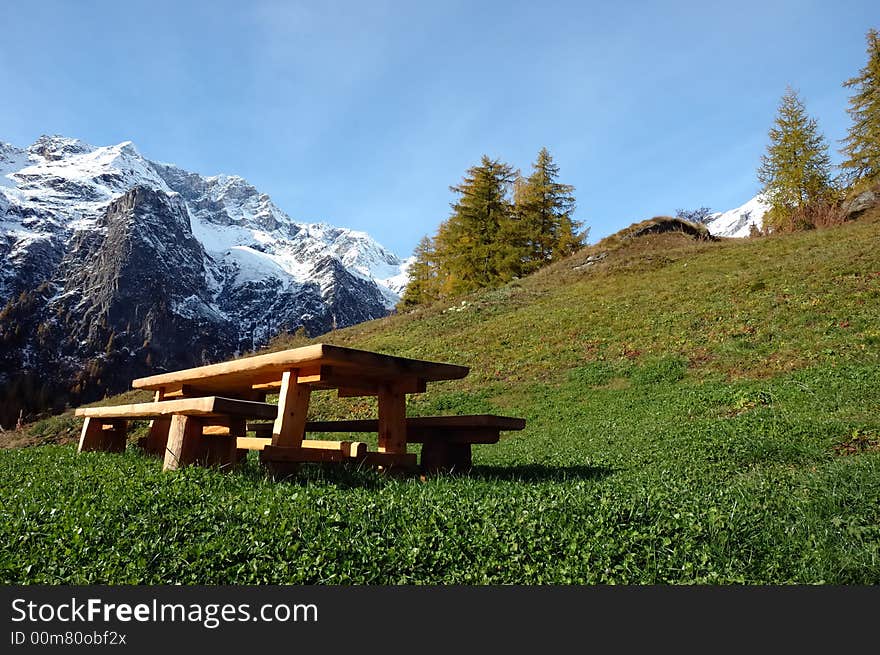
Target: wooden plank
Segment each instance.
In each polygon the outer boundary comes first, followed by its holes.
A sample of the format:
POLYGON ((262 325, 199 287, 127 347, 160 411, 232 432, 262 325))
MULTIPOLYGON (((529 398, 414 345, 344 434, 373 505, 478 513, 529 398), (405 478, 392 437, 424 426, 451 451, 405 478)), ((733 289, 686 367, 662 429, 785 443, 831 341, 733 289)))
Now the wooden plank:
POLYGON ((270 461, 279 462, 295 462, 299 463, 316 462, 343 462, 350 459, 346 453, 340 450, 318 449, 309 449, 305 448, 277 446, 269 444, 260 452, 260 461, 265 463, 270 461))
POLYGON ((282 384, 279 394, 279 403, 273 429, 272 444, 277 447, 289 447, 298 448, 304 436, 311 390, 309 386, 297 384, 297 370, 283 372, 282 384))
POLYGON ((393 385, 389 384, 380 387, 378 398, 378 451, 385 453, 406 453, 407 432, 406 421, 406 411, 405 394, 393 385))
POLYGON ((211 396, 209 397, 176 399, 157 402, 101 407, 78 408, 75 413, 78 416, 109 418, 155 418, 177 414, 185 414, 193 416, 223 416, 230 415, 251 418, 274 419, 277 412, 277 406, 264 403, 211 396))
POLYGON ((497 443, 500 439, 500 430, 496 428, 465 428, 452 427, 448 428, 407 428, 407 443, 428 443, 434 441, 443 441, 450 444, 490 444, 497 443))
POLYGON ((466 376, 469 371, 467 367, 444 363, 391 356, 367 351, 324 344, 322 348, 323 360, 328 363, 348 366, 362 370, 373 369, 386 372, 396 378, 404 376, 419 377, 431 380, 460 379, 466 376))
POLYGON ((267 437, 271 438, 273 427, 273 423, 247 423, 247 432, 254 432, 256 437, 267 437))
MULTIPOLYGON (((525 425, 525 419, 488 415, 474 416, 422 417, 410 417, 406 419, 406 439, 408 443, 424 443, 434 440, 441 440, 451 443, 475 443, 490 444, 499 442, 501 431, 522 429, 525 425)), ((314 432, 327 433, 341 432, 346 433, 378 433, 378 419, 359 419, 357 420, 323 421, 308 421, 305 427, 306 433, 314 432)), ((252 423, 247 427, 259 437, 265 437, 271 434, 270 424, 252 423)))
POLYGON ((210 396, 215 394, 204 389, 201 389, 189 384, 178 385, 176 389, 169 391, 164 395, 164 399, 171 399, 191 397, 210 396))
MULTIPOLYGON (((182 384, 176 389, 165 394, 164 399, 187 398, 209 396, 217 395, 217 389, 211 389, 189 384, 182 384)), ((243 385, 238 388, 225 388, 221 390, 225 397, 231 397, 235 399, 262 402, 265 398, 265 393, 251 388, 250 385, 243 385)))
POLYGON ((228 427, 219 428, 215 425, 213 429, 224 429, 227 434, 214 436, 213 438, 205 438, 205 433, 210 428, 204 427, 202 432, 200 462, 207 466, 213 466, 225 470, 230 470, 238 464, 237 438, 246 435, 246 423, 244 419, 233 418, 228 427))
MULTIPOLYGON (((526 424, 525 419, 511 417, 491 415, 460 415, 456 416, 410 417, 406 419, 408 429, 485 428, 492 428, 504 431, 523 429, 526 424)), ((307 431, 314 432, 378 432, 378 419, 357 419, 355 420, 323 421, 310 421, 307 425, 307 431)))
POLYGON ((237 437, 237 448, 243 450, 263 450, 267 445, 271 445, 271 437, 237 437))
POLYGON ((422 446, 420 463, 423 470, 427 472, 466 472, 472 468, 471 443, 450 443, 446 441, 433 440, 422 446))
POLYGON ((171 417, 163 417, 152 420, 150 430, 145 442, 144 448, 147 453, 163 456, 166 447, 171 421, 171 417))
MULTIPOLYGON (((307 374, 300 373, 297 378, 297 384, 307 384, 315 390, 339 389, 339 397, 354 397, 377 396, 380 385, 388 381, 380 377, 375 377, 357 369, 339 367, 323 366, 307 374)), ((422 393, 426 391, 427 384, 424 379, 412 377, 405 377, 396 380, 404 393, 422 393)), ((253 389, 264 391, 280 390, 281 380, 271 382, 252 385, 253 389)))
POLYGON ((414 428, 455 428, 459 427, 470 428, 479 428, 483 427, 499 429, 503 431, 512 430, 522 430, 526 424, 525 419, 513 417, 483 414, 485 415, 468 415, 421 417, 413 417, 408 420, 414 428))
POLYGON ((202 439, 197 458, 198 463, 205 466, 215 467, 226 470, 231 469, 237 462, 237 444, 236 437, 228 434, 223 436, 216 436, 210 439, 202 439))
MULTIPOLYGON (((411 419, 407 419, 406 436, 407 443, 423 443, 434 440, 442 440, 451 443, 475 443, 490 444, 499 442, 501 429, 497 428, 475 427, 437 427, 433 428, 415 427, 410 424, 411 419)), ((368 419, 360 421, 348 421, 306 422, 306 432, 333 433, 378 433, 378 421, 368 419)), ((255 429, 256 436, 266 436, 266 428, 259 424, 255 424, 250 426, 255 429)))
POLYGON ((78 448, 78 452, 85 452, 102 450, 103 442, 103 437, 102 433, 103 425, 99 418, 87 417, 83 424, 78 448))
POLYGON ((246 419, 238 417, 240 418, 230 418, 228 429, 230 435, 236 437, 236 438, 245 436, 247 431, 246 419))
MULTIPOLYGON (((345 454, 350 458, 356 458, 362 456, 367 450, 367 443, 358 441, 307 440, 302 440, 302 448, 307 449, 316 449, 336 450, 345 454)), ((271 445, 271 438, 251 437, 239 437, 237 440, 237 448, 245 450, 262 450, 267 446, 271 445)))
MULTIPOLYGON (((325 367, 317 366, 297 368, 297 383, 304 383, 320 381, 321 370, 325 367)), ((279 390, 282 382, 282 375, 278 375, 272 380, 268 382, 264 382, 250 385, 253 390, 270 392, 279 390)))
POLYGON ((105 450, 109 452, 121 453, 125 451, 127 443, 127 429, 128 421, 123 419, 113 419, 110 423, 110 428, 108 431, 105 424, 104 436, 105 444, 105 450))
POLYGON ((202 425, 199 417, 176 414, 172 416, 167 445, 164 458, 163 471, 175 470, 196 461, 199 455, 202 437, 202 425))
POLYGON ((120 453, 124 451, 126 446, 127 426, 127 421, 119 419, 107 419, 87 417, 84 422, 78 447, 78 452, 99 451, 120 453))
POLYGON ((367 446, 366 442, 356 441, 341 441, 342 451, 350 458, 355 458, 353 459, 361 458, 366 455, 368 446, 367 446))
POLYGON ((213 409, 213 402, 208 399, 198 399, 166 400, 158 402, 132 404, 102 407, 78 408, 75 412, 75 416, 102 417, 110 418, 124 416, 134 418, 144 418, 157 417, 188 411, 194 414, 209 414, 213 409))
POLYGON ((433 380, 457 379, 465 377, 470 370, 466 367, 450 364, 404 358, 326 344, 315 344, 310 346, 256 356, 137 379, 132 382, 133 388, 154 389, 177 384, 193 384, 205 389, 213 391, 272 382, 279 379, 285 370, 300 369, 327 364, 341 367, 390 381, 405 376, 433 380))
MULTIPOLYGON (((362 386, 347 386, 347 380, 341 380, 337 386, 338 390, 338 397, 343 398, 353 397, 374 396, 378 396, 378 389, 381 383, 377 381, 370 385, 362 386)), ((422 393, 426 392, 427 386, 426 380, 419 378, 403 378, 399 384, 402 392, 408 394, 422 393)))
MULTIPOLYGON (((149 421, 149 433, 147 437, 138 440, 138 444, 149 454, 155 455, 163 453, 167 439, 167 432, 170 425, 170 419, 154 419, 149 421)), ((159 402, 165 399, 165 387, 155 390, 154 397, 154 402, 159 402)))

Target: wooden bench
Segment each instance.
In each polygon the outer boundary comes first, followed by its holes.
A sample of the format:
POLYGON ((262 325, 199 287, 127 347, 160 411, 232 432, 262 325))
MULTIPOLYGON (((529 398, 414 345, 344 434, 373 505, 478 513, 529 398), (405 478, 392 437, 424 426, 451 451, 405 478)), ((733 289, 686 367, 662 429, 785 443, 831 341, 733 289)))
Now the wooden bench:
POLYGON ((172 470, 195 462, 228 467, 238 461, 237 438, 246 436, 246 419, 275 419, 278 409, 277 405, 215 396, 209 396, 113 406, 81 408, 76 410, 75 415, 85 417, 78 450, 121 452, 125 450, 128 419, 152 419, 150 434, 142 444, 148 452, 164 456, 163 470, 172 470), (202 437, 212 433, 212 428, 217 428, 209 439, 202 437))
MULTIPOLYGON (((489 444, 499 442, 501 431, 517 431, 525 428, 525 419, 492 415, 462 415, 458 416, 412 417, 406 418, 406 443, 422 443, 421 467, 427 471, 452 470, 462 471, 467 470, 472 466, 471 444, 489 444)), ((337 433, 342 432, 357 433, 378 432, 378 419, 364 420, 310 421, 305 424, 305 432, 337 433)), ((262 423, 248 424, 248 430, 255 433, 257 437, 238 439, 239 448, 261 450, 271 443, 272 424, 262 423)), ((368 462, 370 452, 364 456, 368 462)))

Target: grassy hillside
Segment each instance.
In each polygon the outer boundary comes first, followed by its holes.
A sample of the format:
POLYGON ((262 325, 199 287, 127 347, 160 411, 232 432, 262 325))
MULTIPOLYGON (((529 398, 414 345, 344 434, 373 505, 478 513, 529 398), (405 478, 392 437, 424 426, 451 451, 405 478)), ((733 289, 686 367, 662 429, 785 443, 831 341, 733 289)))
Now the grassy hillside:
MULTIPOLYGON (((475 470, 466 477, 388 478, 369 471, 310 468, 285 483, 267 480, 254 462, 233 475, 196 468, 162 475, 159 463, 130 450, 123 456, 96 453, 77 456, 69 442, 77 427, 72 418, 58 417, 4 437, 7 444, 57 443, 0 451, 0 578, 3 582, 334 583, 526 583, 661 582, 878 583, 880 577, 880 224, 876 215, 837 228, 755 240, 712 242, 670 232, 631 238, 619 234, 529 278, 467 298, 331 333, 320 340, 395 354, 467 364, 473 371, 466 379, 432 386, 409 407, 412 414, 491 412, 525 416, 529 427, 497 444, 475 448, 475 470)), ((315 416, 371 416, 376 410, 371 400, 338 400, 318 393, 315 416)), ((273 349, 303 344, 299 339, 280 339, 273 349)))

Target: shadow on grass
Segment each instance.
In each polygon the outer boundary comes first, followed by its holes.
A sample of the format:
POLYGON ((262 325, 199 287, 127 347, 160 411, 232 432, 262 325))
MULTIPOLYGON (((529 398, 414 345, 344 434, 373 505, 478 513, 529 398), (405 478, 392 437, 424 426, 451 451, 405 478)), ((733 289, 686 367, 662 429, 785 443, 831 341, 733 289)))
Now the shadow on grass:
POLYGON ((499 480, 517 482, 537 483, 544 482, 562 482, 580 480, 598 480, 615 473, 613 468, 602 466, 574 465, 570 466, 552 466, 540 464, 529 464, 527 465, 501 466, 477 466, 462 476, 485 480, 499 480))
POLYGON ((501 481, 523 483, 565 482, 591 480, 599 480, 614 473, 611 467, 579 465, 567 466, 554 466, 539 464, 504 466, 476 466, 467 471, 454 471, 438 473, 403 472, 399 473, 381 473, 370 467, 362 468, 349 464, 338 465, 304 464, 295 474, 273 477, 256 464, 238 469, 238 474, 261 479, 272 479, 276 482, 298 486, 314 484, 327 484, 344 489, 379 489, 394 481, 401 481, 421 478, 426 481, 434 479, 452 479, 488 481, 501 481))

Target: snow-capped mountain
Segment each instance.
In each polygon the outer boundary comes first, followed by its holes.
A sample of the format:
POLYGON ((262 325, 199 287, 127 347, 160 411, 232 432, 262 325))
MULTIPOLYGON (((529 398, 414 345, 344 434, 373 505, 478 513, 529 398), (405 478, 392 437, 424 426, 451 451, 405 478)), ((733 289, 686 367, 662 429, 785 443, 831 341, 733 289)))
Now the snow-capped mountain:
POLYGON ((43 369, 56 372, 56 381, 73 380, 79 391, 124 389, 133 375, 205 363, 263 345, 275 334, 303 327, 312 335, 388 314, 405 286, 407 264, 362 232, 327 225, 296 222, 249 183, 238 176, 204 176, 144 158, 130 141, 100 148, 66 137, 44 136, 25 149, 0 142, 0 307, 6 306, 0 318, 0 388, 14 378, 43 369))
POLYGON ((763 223, 763 217, 771 207, 758 195, 753 198, 743 205, 735 209, 714 213, 706 220, 705 225, 713 236, 742 238, 750 235, 752 225, 761 230, 763 223))

